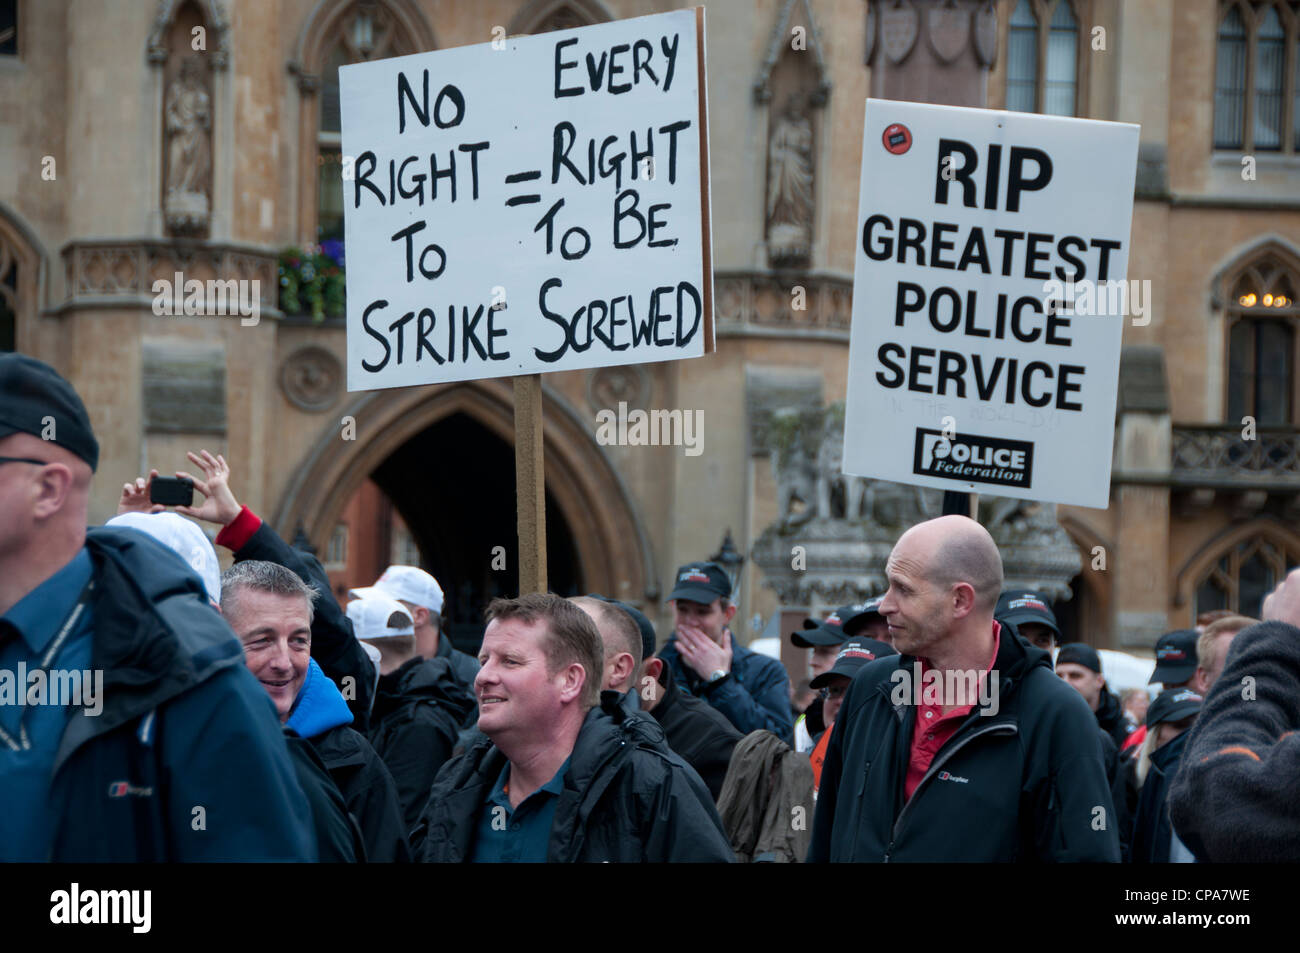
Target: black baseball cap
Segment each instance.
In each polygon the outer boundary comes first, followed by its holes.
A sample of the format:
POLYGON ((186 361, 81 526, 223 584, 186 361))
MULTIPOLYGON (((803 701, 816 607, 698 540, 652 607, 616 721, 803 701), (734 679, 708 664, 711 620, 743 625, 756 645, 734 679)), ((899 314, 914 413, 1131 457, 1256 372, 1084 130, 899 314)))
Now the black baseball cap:
POLYGON ((995 611, 995 617, 998 621, 1011 623, 1018 629, 1021 624, 1028 623, 1042 624, 1051 630, 1059 641, 1061 632, 1047 599, 1040 592, 1024 589, 1005 590, 999 598, 995 611))
POLYGON ((1155 652, 1157 663, 1148 683, 1160 682, 1167 685, 1179 685, 1189 680, 1195 673, 1197 666, 1196 644, 1199 634, 1193 629, 1181 629, 1164 634, 1156 641, 1155 652))
POLYGON ((807 648, 842 644, 848 638, 842 627, 842 620, 850 607, 841 607, 830 612, 823 621, 808 617, 803 623, 803 631, 791 633, 791 641, 796 647, 807 648))
POLYGON ((1079 664, 1100 674, 1102 671, 1100 655, 1093 647, 1084 643, 1076 642, 1066 644, 1060 648, 1055 663, 1057 667, 1064 663, 1079 664))
POLYGON ((874 618, 885 618, 879 610, 879 606, 883 601, 884 596, 880 595, 861 603, 858 603, 840 610, 843 630, 847 637, 852 637, 874 618))
POLYGON ((830 669, 810 681, 810 688, 819 689, 829 684, 833 676, 844 676, 851 679, 862 667, 880 657, 899 654, 894 648, 885 643, 869 639, 850 639, 844 645, 830 669))
POLYGON ((688 563, 676 570, 674 586, 668 598, 672 600, 682 599, 708 605, 719 598, 729 599, 732 589, 730 580, 725 571, 718 564, 711 562, 688 563))
POLYGON ((1189 689, 1179 688, 1163 690, 1149 706, 1146 719, 1148 730, 1152 729, 1162 722, 1177 722, 1198 713, 1203 702, 1203 696, 1189 689))
POLYGON ((652 623, 641 611, 629 604, 600 594, 592 593, 588 597, 616 606, 628 613, 636 624, 640 632, 642 644, 642 660, 648 659, 655 655, 656 647, 656 632, 652 623))
POLYGON ((84 404, 72 386, 48 364, 26 355, 15 353, 0 354, 0 439, 16 433, 27 433, 62 447, 87 463, 93 471, 97 467, 99 448, 84 404))

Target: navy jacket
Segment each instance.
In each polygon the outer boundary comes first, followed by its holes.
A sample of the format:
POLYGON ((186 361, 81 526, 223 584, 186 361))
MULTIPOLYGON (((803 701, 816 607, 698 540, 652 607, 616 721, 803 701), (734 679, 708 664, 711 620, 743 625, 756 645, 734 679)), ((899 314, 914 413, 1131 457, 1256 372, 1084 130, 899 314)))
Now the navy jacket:
POLYGON ((1131 860, 1135 863, 1169 863, 1173 830, 1167 803, 1169 786, 1177 772, 1189 734, 1184 732, 1155 751, 1151 756, 1149 769, 1140 791, 1137 811, 1133 821, 1131 840, 1131 860))
POLYGON ((761 729, 770 731, 793 747, 793 719, 790 706, 789 679, 783 666, 776 660, 752 651, 737 642, 733 635, 731 642, 733 656, 730 676, 711 686, 684 664, 676 647, 675 631, 657 654, 673 672, 677 685, 688 694, 705 699, 710 705, 723 714, 742 735, 761 729))
POLYGON ((53 768, 50 794, 60 819, 49 859, 61 862, 236 861, 315 861, 318 855, 304 800, 272 702, 245 666, 242 646, 210 603, 199 579, 175 553, 143 534, 129 529, 95 528, 85 537, 94 567, 92 668, 104 671, 104 710, 95 718, 77 710, 69 718, 53 768))
POLYGON ((823 765, 808 861, 1035 862, 1119 862, 1118 826, 1105 771, 1097 723, 1081 695, 1053 674, 1049 653, 1003 633, 992 669, 998 674, 996 714, 985 715, 978 704, 938 753, 910 799, 903 798, 917 708, 901 674, 915 678, 914 656, 891 656, 870 662, 852 679, 834 726, 823 765))

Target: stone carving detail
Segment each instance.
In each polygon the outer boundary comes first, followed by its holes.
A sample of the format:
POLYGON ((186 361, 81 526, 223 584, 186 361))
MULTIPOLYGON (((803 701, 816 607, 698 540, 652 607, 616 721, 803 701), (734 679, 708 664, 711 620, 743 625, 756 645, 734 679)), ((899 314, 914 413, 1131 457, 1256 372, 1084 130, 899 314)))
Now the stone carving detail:
POLYGON ((165 121, 166 145, 164 214, 168 229, 175 235, 206 233, 210 217, 212 147, 211 134, 211 99, 205 87, 202 62, 196 54, 182 61, 180 74, 166 90, 165 121))
MULTIPOLYGON (((208 36, 205 46, 213 69, 224 70, 229 62, 229 21, 225 12, 223 0, 196 0, 206 25, 208 36)), ((154 66, 164 65, 169 57, 167 38, 168 30, 179 8, 184 5, 185 0, 161 0, 149 37, 146 54, 147 61, 154 66)))
POLYGON ((786 102, 783 114, 772 120, 768 151, 768 186, 766 216, 769 256, 773 267, 807 265, 811 254, 813 211, 812 123, 800 108, 798 95, 791 94, 786 102))
POLYGON ((775 277, 765 272, 729 272, 715 274, 715 314, 719 327, 731 325, 759 326, 839 332, 847 334, 850 326, 852 285, 849 280, 823 276, 801 275, 796 283, 775 277), (802 309, 794 308, 798 288, 803 288, 802 309))
POLYGON ((332 352, 320 346, 307 346, 296 351, 286 359, 281 369, 280 380, 281 388, 290 402, 304 411, 317 412, 328 409, 337 399, 343 382, 343 370, 341 364, 332 352))
POLYGON ((646 408, 650 400, 651 384, 648 372, 640 365, 600 367, 589 372, 587 384, 587 402, 593 410, 610 409, 616 411, 620 402, 626 402, 629 408, 646 408))
POLYGON ((974 14, 974 28, 973 32, 974 46, 978 62, 983 66, 991 68, 996 62, 998 35, 997 15, 994 3, 990 0, 980 7, 974 14))
POLYGON ((919 30, 919 13, 909 0, 896 0, 880 12, 881 44, 888 59, 895 64, 901 63, 911 52, 916 42, 919 30))
POLYGON ((63 249, 68 304, 77 303, 86 298, 155 296, 154 281, 162 279, 173 284, 179 271, 185 280, 258 280, 261 314, 277 316, 277 263, 274 255, 252 249, 183 240, 142 240, 122 242, 72 242, 63 249))
MULTIPOLYGON (((879 593, 885 589, 884 566, 895 541, 908 527, 942 513, 942 491, 842 474, 843 405, 834 404, 824 409, 792 409, 775 414, 768 432, 777 487, 778 517, 757 539, 751 558, 765 571, 765 585, 776 590, 782 602, 791 605, 835 604, 831 594, 852 602, 879 593), (803 568, 792 567, 792 549, 803 547, 803 568)), ((1053 598, 1069 597, 1069 581, 1083 566, 1077 548, 1056 521, 1055 505, 981 496, 979 517, 1001 549, 1007 586, 1033 587, 1053 598)))
POLYGON ((963 51, 968 40, 970 25, 970 11, 961 8, 952 0, 948 0, 941 5, 929 7, 926 12, 926 25, 928 38, 931 49, 939 60, 947 65, 956 61, 963 51))

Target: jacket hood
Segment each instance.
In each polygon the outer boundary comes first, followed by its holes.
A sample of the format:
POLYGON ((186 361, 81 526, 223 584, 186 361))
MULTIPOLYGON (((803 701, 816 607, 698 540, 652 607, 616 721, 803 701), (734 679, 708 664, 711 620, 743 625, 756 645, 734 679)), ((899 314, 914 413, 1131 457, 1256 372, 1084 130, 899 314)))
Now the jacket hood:
POLYGON ((76 712, 64 732, 54 769, 83 742, 144 715, 228 667, 245 664, 242 647, 223 617, 211 605, 200 579, 178 555, 143 533, 131 529, 98 527, 89 529, 84 542, 92 560, 95 587, 91 597, 94 627, 91 667, 104 672, 103 710, 97 718, 76 712))
POLYGON ((1123 720, 1123 712, 1118 699, 1109 689, 1103 686, 1096 715, 1099 725, 1109 733, 1123 720))
MULTIPOLYGON (((998 693, 1011 693, 1035 669, 1041 667, 1052 671, 1052 658, 1050 652, 1027 644, 1010 635, 1011 631, 1003 625, 998 643, 997 653, 993 662, 992 671, 998 673, 998 693)), ((900 668, 911 669, 919 661, 918 657, 907 655, 885 656, 887 669, 900 668)), ((881 659, 868 664, 874 666, 879 665, 881 659)), ((887 678, 884 683, 886 688, 890 687, 887 678)))
POLYGON ((451 713, 459 725, 474 707, 474 699, 456 676, 449 661, 441 657, 428 660, 418 657, 408 661, 392 672, 380 678, 373 711, 376 721, 393 710, 414 700, 432 700, 451 713))
POLYGON ((310 659, 306 678, 285 725, 305 738, 311 739, 331 729, 352 723, 353 716, 339 690, 323 671, 314 659, 310 659))

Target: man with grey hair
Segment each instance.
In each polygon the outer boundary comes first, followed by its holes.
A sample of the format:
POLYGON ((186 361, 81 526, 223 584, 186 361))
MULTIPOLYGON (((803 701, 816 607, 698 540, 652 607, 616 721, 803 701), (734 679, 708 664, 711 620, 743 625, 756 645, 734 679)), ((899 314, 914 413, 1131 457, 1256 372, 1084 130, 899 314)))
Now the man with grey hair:
POLYGON ((409 850, 395 782, 365 737, 349 726, 354 719, 341 693, 311 657, 313 606, 319 594, 293 571, 272 561, 244 560, 224 572, 221 582, 221 610, 243 646, 246 664, 272 700, 283 725, 311 742, 361 831, 367 860, 374 862, 409 860, 409 850))
POLYGON ((993 616, 1002 583, 1002 560, 988 531, 965 516, 945 516, 913 526, 898 539, 886 566, 888 589, 880 606, 899 654, 869 662, 849 684, 828 746, 814 821, 809 861, 1021 861, 1119 861, 1117 827, 1094 717, 1079 694, 1053 675, 1050 653, 1004 634, 993 616))

